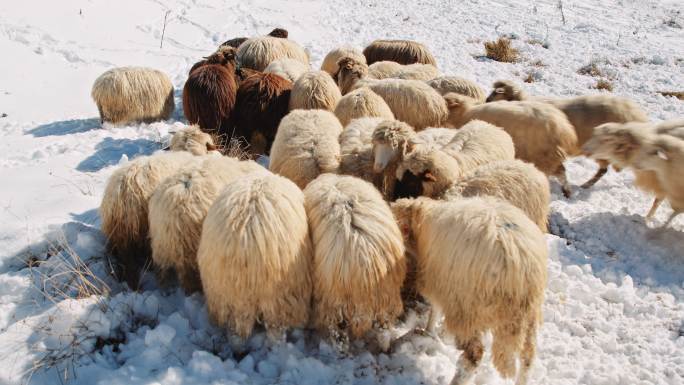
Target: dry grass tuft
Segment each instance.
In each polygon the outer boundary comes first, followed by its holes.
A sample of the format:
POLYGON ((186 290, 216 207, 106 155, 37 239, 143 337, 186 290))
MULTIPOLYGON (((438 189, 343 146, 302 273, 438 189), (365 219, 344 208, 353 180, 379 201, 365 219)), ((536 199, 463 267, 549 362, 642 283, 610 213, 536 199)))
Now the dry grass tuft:
POLYGON ((528 73, 526 78, 524 80, 525 83, 531 83, 535 81, 534 75, 530 72, 531 73, 528 73))
POLYGON ((611 92, 613 91, 613 86, 608 80, 604 79, 599 79, 594 87, 595 89, 604 90, 611 92))
POLYGON ((604 76, 603 72, 598 66, 598 61, 593 61, 577 70, 577 73, 583 75, 588 75, 594 77, 599 77, 604 76))
POLYGON ((684 91, 659 91, 658 93, 664 96, 669 97, 674 97, 680 100, 684 100, 684 91))
POLYGON ((498 40, 494 41, 485 42, 484 44, 486 53, 486 57, 496 61, 510 63, 516 62, 519 58, 519 51, 512 47, 510 39, 504 38, 499 38, 498 40))

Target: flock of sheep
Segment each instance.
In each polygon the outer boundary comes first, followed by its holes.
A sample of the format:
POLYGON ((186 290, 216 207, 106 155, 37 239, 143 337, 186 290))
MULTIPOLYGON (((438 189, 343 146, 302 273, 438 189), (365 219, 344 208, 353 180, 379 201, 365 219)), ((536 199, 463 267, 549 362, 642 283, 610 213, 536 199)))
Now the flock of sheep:
MULTIPOLYGON (((492 361, 502 377, 517 375, 517 384, 525 384, 533 359, 546 279, 547 249, 545 240, 550 196, 548 176, 556 176, 566 197, 571 197, 563 162, 583 152, 599 162, 599 171, 584 187, 592 186, 609 167, 634 169, 637 184, 657 196, 649 218, 663 199, 668 199, 674 210, 670 220, 684 208, 684 178, 680 177, 684 148, 684 120, 649 123, 646 114, 631 100, 603 94, 562 99, 528 97, 511 81, 496 82, 489 97, 481 87, 465 78, 442 75, 427 47, 413 41, 377 40, 361 51, 351 47, 334 48, 325 58, 319 72, 310 70, 308 53, 278 28, 268 36, 232 39, 192 67, 183 91, 183 109, 191 126, 174 134, 169 151, 138 158, 119 167, 109 179, 100 209, 103 230, 129 284, 135 282, 149 255, 162 281, 173 271, 186 292, 204 291, 211 320, 246 339, 259 322, 273 342, 282 341, 288 328, 312 326, 344 349, 351 338, 364 338, 386 351, 392 339, 392 327, 412 299, 423 297, 433 306, 427 328, 431 334, 442 313, 445 327, 463 351, 452 384, 468 383, 483 356, 482 333, 493 332, 492 361), (220 155, 221 148, 237 144, 248 151, 247 158, 269 155, 268 170, 253 161, 220 155)), ((109 70, 96 80, 92 93, 103 121, 119 123, 168 119, 173 109, 173 87, 167 76, 153 69, 128 67, 109 70)))

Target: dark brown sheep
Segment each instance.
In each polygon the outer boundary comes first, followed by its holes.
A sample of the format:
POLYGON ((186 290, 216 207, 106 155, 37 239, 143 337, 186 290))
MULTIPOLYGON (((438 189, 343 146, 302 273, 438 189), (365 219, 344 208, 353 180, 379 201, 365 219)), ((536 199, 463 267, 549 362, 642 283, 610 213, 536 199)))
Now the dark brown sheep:
POLYGON ((212 134, 230 132, 232 128, 231 114, 235 105, 237 84, 234 66, 229 64, 224 65, 218 64, 206 64, 200 66, 190 73, 189 77, 185 84, 183 92, 183 107, 185 116, 190 124, 198 124, 202 131, 212 134))
POLYGON ((363 53, 366 58, 367 64, 370 65, 379 61, 393 61, 403 65, 417 63, 437 65, 435 58, 423 44, 414 41, 404 40, 375 40, 364 49, 363 53))
MULTIPOLYGON (((219 46, 219 48, 226 46, 230 47, 237 48, 249 38, 246 37, 238 37, 226 41, 219 46)), ((276 28, 267 35, 274 37, 283 38, 288 38, 289 34, 287 30, 280 28, 276 28)))
POLYGON ((263 154, 269 154, 271 146, 275 137, 280 120, 287 114, 292 85, 290 81, 271 73, 258 73, 249 77, 241 83, 238 89, 234 115, 235 129, 231 136, 249 144, 247 149, 251 155, 263 154))

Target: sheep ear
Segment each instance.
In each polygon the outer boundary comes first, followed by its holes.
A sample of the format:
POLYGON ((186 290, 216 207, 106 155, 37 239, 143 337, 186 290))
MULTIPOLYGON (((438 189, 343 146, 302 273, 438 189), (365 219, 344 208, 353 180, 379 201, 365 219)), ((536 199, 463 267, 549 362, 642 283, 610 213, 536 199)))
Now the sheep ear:
POLYGON ((415 148, 415 144, 410 141, 409 140, 406 144, 405 153, 406 154, 412 153, 413 152, 415 148))
POLYGON ((668 161, 669 159, 668 155, 662 150, 657 150, 657 152, 656 153, 659 158, 663 160, 668 161))
POLYGON ((435 182, 437 181, 436 177, 429 171, 427 171, 423 176, 423 180, 435 182))
POLYGON ((456 108, 460 106, 460 102, 457 99, 449 97, 445 97, 445 100, 448 108, 456 108))

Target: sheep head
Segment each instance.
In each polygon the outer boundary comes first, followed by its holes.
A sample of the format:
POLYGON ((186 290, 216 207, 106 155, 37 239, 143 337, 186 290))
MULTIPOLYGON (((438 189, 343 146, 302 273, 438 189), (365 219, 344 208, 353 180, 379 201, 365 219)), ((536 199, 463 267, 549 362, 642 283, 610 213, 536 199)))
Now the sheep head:
POLYGON ((621 168, 627 167, 632 165, 633 159, 646 140, 653 133, 649 125, 641 123, 605 123, 594 128, 591 139, 582 146, 582 150, 584 154, 594 159, 604 159, 621 168))
POLYGON ((350 57, 346 56, 341 58, 337 61, 338 70, 334 77, 336 80, 343 96, 353 89, 354 85, 361 79, 365 78, 368 73, 368 66, 350 57))
POLYGON ((404 179, 404 172, 409 172, 420 178, 422 182, 422 195, 428 197, 435 198, 442 194, 461 177, 461 170, 460 166, 456 160, 444 152, 440 150, 428 147, 419 146, 413 152, 409 153, 401 163, 397 169, 397 179, 404 179))
POLYGON ((473 98, 455 93, 448 93, 443 96, 449 112, 447 122, 454 127, 459 128, 467 122, 466 114, 471 109, 473 105, 477 104, 473 98))
POLYGON ((373 169, 375 173, 381 173, 390 163, 394 163, 401 159, 412 147, 410 140, 415 136, 415 132, 412 127, 405 123, 395 120, 385 120, 378 125, 375 129, 372 136, 374 164, 373 169))
POLYGON ((187 151, 195 155, 205 155, 218 149, 211 135, 201 131, 196 124, 175 133, 171 139, 170 150, 173 151, 187 151))
POLYGON ((278 38, 282 38, 287 39, 289 34, 288 31, 282 28, 275 28, 267 35, 270 36, 278 38))
POLYGON ((524 93, 520 87, 511 81, 505 80, 498 80, 493 85, 493 90, 490 95, 486 98, 486 102, 503 101, 520 101, 525 99, 526 97, 524 93))

